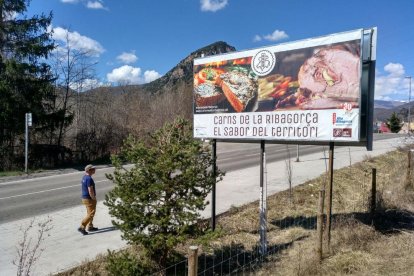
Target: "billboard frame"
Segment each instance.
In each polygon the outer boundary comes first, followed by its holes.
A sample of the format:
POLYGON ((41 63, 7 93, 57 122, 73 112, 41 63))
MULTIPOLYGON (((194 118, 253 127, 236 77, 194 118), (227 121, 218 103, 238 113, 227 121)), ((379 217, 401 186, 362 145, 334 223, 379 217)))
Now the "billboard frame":
MULTIPOLYGON (((269 139, 261 137, 254 138, 250 137, 231 138, 209 137, 194 137, 198 139, 213 139, 220 142, 243 143, 258 143, 263 140, 270 144, 288 144, 311 145, 329 145, 330 142, 334 142, 339 145, 348 146, 366 146, 367 150, 372 150, 373 120, 374 87, 375 77, 376 48, 377 34, 377 27, 366 29, 360 29, 313 38, 275 45, 268 46, 252 49, 205 57, 198 58, 194 60, 194 65, 202 65, 201 61, 205 62, 223 59, 222 57, 226 56, 225 60, 231 60, 234 58, 240 57, 240 53, 250 52, 275 47, 288 50, 303 49, 307 47, 299 46, 291 47, 291 45, 301 45, 301 43, 314 47, 321 46, 324 39, 331 38, 335 36, 346 37, 347 34, 352 33, 361 32, 360 43, 360 79, 359 108, 359 121, 357 141, 331 140, 307 140, 269 139)), ((194 116, 198 116, 195 112, 195 98, 193 101, 193 108, 194 116)))

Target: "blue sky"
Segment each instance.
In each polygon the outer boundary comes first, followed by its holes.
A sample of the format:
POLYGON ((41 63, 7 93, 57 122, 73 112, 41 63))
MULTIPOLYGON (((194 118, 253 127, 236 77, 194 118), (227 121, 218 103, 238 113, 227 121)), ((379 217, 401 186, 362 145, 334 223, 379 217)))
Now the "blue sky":
MULTIPOLYGON (((363 28, 378 27, 376 86, 376 99, 408 101, 409 80, 406 76, 414 76, 414 0, 348 0, 344 1, 328 0, 186 0, 31 0, 28 14, 36 14, 53 12, 53 23, 54 37, 57 42, 62 44, 67 31, 75 47, 94 51, 93 57, 98 63, 96 67, 96 79, 91 83, 100 84, 126 82, 135 84, 149 82, 164 74, 193 51, 217 41, 224 41, 240 50, 248 49, 363 28)), ((414 79, 412 83, 414 90, 414 79)))

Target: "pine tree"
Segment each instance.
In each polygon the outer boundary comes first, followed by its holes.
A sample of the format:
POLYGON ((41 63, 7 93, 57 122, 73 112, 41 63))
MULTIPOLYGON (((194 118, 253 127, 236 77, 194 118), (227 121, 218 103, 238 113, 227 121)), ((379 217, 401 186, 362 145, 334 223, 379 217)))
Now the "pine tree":
POLYGON ((14 148, 22 145, 25 120, 25 113, 29 112, 33 113, 33 121, 40 133, 54 123, 56 115, 49 113, 47 103, 51 101, 54 96, 52 83, 54 79, 49 66, 45 61, 49 54, 55 47, 50 34, 47 29, 51 22, 52 15, 36 15, 29 18, 24 16, 29 2, 28 0, 0 0, 0 157, 0 170, 9 169, 15 165, 16 154, 14 148))
POLYGON ((402 128, 402 124, 400 119, 394 111, 391 116, 387 121, 386 124, 389 129, 394 133, 398 133, 401 129, 402 128))
MULTIPOLYGON (((168 123, 162 128, 153 134, 148 145, 131 137, 126 140, 120 155, 113 157, 115 172, 107 177, 115 183, 114 189, 106 195, 105 205, 109 207, 109 213, 116 218, 112 223, 122 231, 122 237, 131 244, 140 244, 145 248, 149 258, 154 261, 161 267, 165 266, 168 256, 176 245, 195 233, 194 228, 199 217, 199 211, 203 210, 207 204, 205 200, 215 180, 212 174, 212 157, 200 141, 193 139, 191 126, 187 120, 177 119, 172 123, 168 123), (133 168, 123 169, 122 162, 134 164, 133 168)), ((217 179, 220 180, 224 174, 218 169, 217 179)))

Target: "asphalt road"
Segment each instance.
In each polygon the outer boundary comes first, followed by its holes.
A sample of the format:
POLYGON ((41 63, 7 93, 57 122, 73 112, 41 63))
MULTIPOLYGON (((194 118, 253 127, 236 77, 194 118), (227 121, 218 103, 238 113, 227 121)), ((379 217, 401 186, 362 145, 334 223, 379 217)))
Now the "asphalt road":
MULTIPOLYGON (((3 223, 47 213, 75 206, 80 204, 80 182, 83 172, 75 172, 67 174, 61 174, 38 178, 26 179, 0 183, 0 224, 3 223)), ((255 166, 259 164, 260 152, 260 144, 248 143, 218 143, 217 148, 218 167, 224 171, 233 171, 255 166)), ((106 173, 110 173, 114 170, 111 167, 107 168, 98 169, 94 177, 97 187, 97 194, 98 200, 102 200, 107 192, 112 189, 113 185, 105 176, 106 173)), ((268 163, 285 159, 288 153, 286 145, 274 144, 268 144, 266 147, 266 159, 268 163)), ((300 145, 300 156, 318 152, 323 152, 323 146, 310 146, 300 145)), ((375 135, 373 139, 377 140, 395 138, 397 135, 388 134, 384 135, 375 135)), ((289 145, 289 151, 292 159, 296 159, 296 145, 289 145)))

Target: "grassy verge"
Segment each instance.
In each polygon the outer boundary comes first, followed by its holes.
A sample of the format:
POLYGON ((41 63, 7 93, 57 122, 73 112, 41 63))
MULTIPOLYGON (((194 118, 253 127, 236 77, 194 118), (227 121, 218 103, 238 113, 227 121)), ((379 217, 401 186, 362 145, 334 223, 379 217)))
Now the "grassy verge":
POLYGON ((7 177, 16 176, 25 175, 25 173, 21 171, 0 171, 0 177, 7 177))
MULTIPOLYGON (((331 249, 324 248, 324 258, 320 264, 315 251, 316 231, 316 214, 319 190, 325 187, 327 180, 326 174, 293 188, 292 198, 287 190, 268 197, 268 233, 269 249, 277 254, 270 255, 265 262, 246 268, 255 275, 414 275, 414 194, 412 186, 406 187, 406 176, 407 153, 405 148, 376 158, 367 156, 366 160, 350 167, 334 171, 333 219, 331 249), (372 217, 369 212, 371 173, 371 168, 377 168, 377 213, 372 217)), ((218 218, 217 233, 210 233, 196 240, 191 240, 178 247, 176 259, 170 262, 173 263, 185 258, 189 245, 196 244, 200 246, 201 262, 207 263, 216 262, 220 256, 236 255, 242 251, 241 257, 249 259, 256 251, 259 238, 258 211, 258 201, 239 208, 234 208, 218 218)), ((58 275, 107 275, 105 268, 107 260, 103 254, 99 259, 58 275)), ((224 273, 235 270, 231 265, 225 268, 224 273)), ((129 251, 139 255, 139 250, 130 247, 129 251)), ((238 264, 249 261, 237 259, 238 264)))
MULTIPOLYGON (((28 175, 23 171, 0 171, 0 178, 3 177, 23 176, 28 175)), ((29 174, 39 173, 45 171, 42 169, 38 169, 36 170, 29 170, 28 173, 29 174)))

